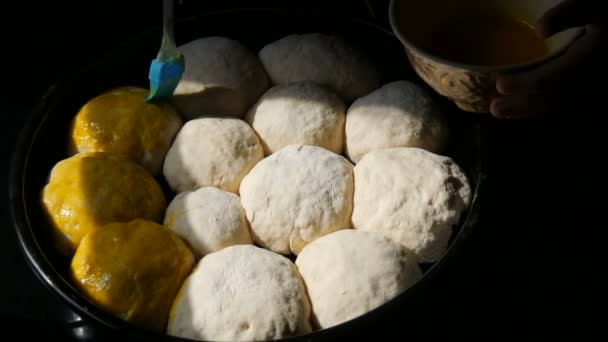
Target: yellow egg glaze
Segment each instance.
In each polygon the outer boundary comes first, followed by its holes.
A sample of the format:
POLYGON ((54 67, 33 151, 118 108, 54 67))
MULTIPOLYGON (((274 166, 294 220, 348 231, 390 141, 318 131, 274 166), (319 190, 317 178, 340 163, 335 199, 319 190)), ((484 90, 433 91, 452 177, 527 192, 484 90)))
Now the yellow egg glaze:
POLYGON ((70 255, 76 249, 82 237, 91 231, 111 222, 126 222, 139 218, 161 222, 166 205, 166 200, 158 183, 144 168, 123 156, 102 152, 90 152, 78 154, 57 163, 52 170, 49 181, 42 191, 43 206, 54 227, 62 253, 70 255))
POLYGON ((149 92, 145 89, 136 87, 118 87, 93 98, 82 107, 73 120, 70 135, 70 150, 74 153, 80 152, 101 151, 127 155, 133 160, 146 168, 151 174, 156 175, 160 173, 164 158, 183 122, 175 109, 167 103, 157 101, 149 103, 144 101, 149 92))
POLYGON ((164 331, 172 304, 184 280, 191 271, 194 261, 192 253, 180 238, 169 230, 154 222, 138 219, 127 223, 113 223, 88 233, 82 240, 73 258, 71 265, 71 274, 76 285, 90 300, 106 311, 134 324, 156 331, 164 331))

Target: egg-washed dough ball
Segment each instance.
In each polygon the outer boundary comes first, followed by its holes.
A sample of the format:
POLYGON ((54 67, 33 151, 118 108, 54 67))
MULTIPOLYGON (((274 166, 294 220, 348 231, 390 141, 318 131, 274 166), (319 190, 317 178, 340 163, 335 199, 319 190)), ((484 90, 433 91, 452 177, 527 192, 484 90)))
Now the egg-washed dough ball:
POLYGON ((153 175, 159 174, 162 166, 163 160, 177 132, 182 124, 182 120, 175 109, 169 104, 157 101, 149 103, 144 101, 150 91, 136 87, 119 87, 110 90, 88 101, 79 111, 73 120, 70 135, 71 139, 70 148, 73 153, 98 151, 124 154, 143 166, 153 175))
POLYGON ((167 229, 154 222, 138 219, 129 222, 112 223, 89 233, 84 237, 71 262, 71 275, 76 286, 84 295, 104 310, 124 320, 154 331, 161 332, 165 329, 172 303, 194 263, 194 259, 190 251, 180 238, 167 229))
POLYGON ((183 192, 176 195, 169 205, 165 214, 164 225, 186 241, 197 258, 232 245, 253 243, 249 230, 244 210, 241 205, 239 196, 214 187, 203 187, 193 192, 183 192))
POLYGON ((223 118, 205 117, 188 121, 178 133, 165 159, 163 170, 165 177, 172 189, 178 192, 190 191, 206 186, 213 186, 230 192, 237 193, 242 179, 253 167, 259 161, 264 157, 261 143, 252 128, 244 121, 234 118, 223 118))
POLYGON ((338 154, 343 152, 344 137, 345 105, 341 99, 328 88, 308 81, 304 81, 285 85, 279 85, 268 90, 246 116, 248 122, 257 133, 264 148, 265 155, 269 155, 282 148, 294 144, 320 146, 338 154))
POLYGON ((124 156, 103 152, 87 152, 78 154, 58 162, 52 169, 49 180, 42 192, 43 206, 54 227, 54 231, 61 253, 70 254, 74 252, 84 235, 111 222, 127 222, 137 218, 160 222, 166 207, 166 200, 160 186, 144 168, 124 156))
POLYGON ((404 246, 378 234, 350 229, 345 229, 322 237, 307 245, 297 257, 296 264, 305 284, 311 301, 313 322, 319 328, 324 329, 344 322, 362 315, 389 301, 413 285, 423 275, 415 258, 404 246))
POLYGON ((184 283, 172 307, 167 330, 169 335, 193 339, 212 341, 241 341, 270 340, 309 333, 311 329, 310 322, 310 306, 304 285, 295 266, 288 258, 252 245, 239 245, 229 247, 204 257, 184 283))
POLYGON ((468 207, 471 199, 471 189, 466 175, 456 163, 449 157, 437 155, 419 148, 401 147, 374 151, 366 154, 354 169, 355 182, 354 205, 352 221, 355 228, 380 233, 402 244, 412 251, 420 262, 435 262, 445 250, 452 232, 453 225, 457 224, 463 211, 468 207))
POLYGON ((408 81, 396 81, 387 84, 365 96, 356 100, 347 111, 345 130, 346 140, 345 153, 350 160, 356 163, 362 158, 365 153, 375 150, 394 147, 419 147, 435 153, 441 153, 446 145, 448 134, 447 121, 436 102, 429 93, 417 85, 408 81))
POLYGON ((174 101, 183 115, 188 118, 193 118, 203 115, 232 116, 241 117, 269 86, 268 78, 257 56, 239 42, 225 37, 208 37, 194 40, 178 47, 185 59, 185 70, 173 96, 174 101))
POLYGON ((285 84, 300 81, 311 81, 329 86, 340 95, 343 99, 349 103, 373 90, 379 86, 379 73, 363 53, 338 36, 316 33, 290 35, 268 44, 260 50, 259 57, 269 77, 274 84, 285 84))
POLYGON ((341 229, 350 228, 353 203, 353 165, 343 157, 320 147, 312 146, 290 145, 266 158, 256 165, 244 179, 240 188, 241 200, 250 224, 254 241, 263 247, 282 254, 298 254, 305 245, 322 236, 341 229))

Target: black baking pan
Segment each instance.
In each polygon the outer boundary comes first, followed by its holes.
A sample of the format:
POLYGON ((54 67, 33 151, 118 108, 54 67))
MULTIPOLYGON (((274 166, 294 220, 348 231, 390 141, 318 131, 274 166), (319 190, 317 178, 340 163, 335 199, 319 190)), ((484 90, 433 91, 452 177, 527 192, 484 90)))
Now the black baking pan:
MULTIPOLYGON (((109 330, 132 340, 147 340, 177 341, 181 339, 146 331, 104 312, 78 293, 68 280, 69 261, 58 254, 53 247, 49 233, 50 229, 40 205, 40 192, 47 180, 51 168, 59 161, 68 157, 66 145, 70 121, 84 103, 108 88, 124 85, 148 86, 147 74, 150 61, 156 55, 161 35, 160 28, 148 30, 128 40, 95 59, 85 67, 75 70, 53 85, 40 100, 36 108, 31 114, 21 134, 10 165, 9 186, 10 210, 20 245, 27 261, 40 281, 79 315, 92 319, 109 330)), ((397 38, 387 29, 369 22, 355 19, 326 18, 321 15, 301 14, 280 10, 266 9, 262 10, 242 9, 201 14, 176 23, 176 39, 179 44, 204 36, 220 35, 238 40, 256 53, 266 44, 289 34, 319 32, 339 35, 368 54, 380 71, 382 83, 402 79, 409 80, 426 87, 409 66, 403 49, 397 38)), ((480 208, 483 198, 483 187, 486 174, 484 163, 483 127, 479 115, 461 112, 447 100, 436 95, 448 115, 451 131, 450 146, 447 152, 467 173, 473 192, 472 203, 454 230, 449 247, 440 260, 432 264, 422 265, 425 273, 422 279, 404 293, 382 306, 364 315, 334 327, 285 340, 310 341, 326 341, 361 336, 367 327, 388 317, 397 317, 407 324, 407 315, 419 305, 424 305, 419 300, 442 271, 450 267, 450 261, 466 246, 465 242, 478 223, 480 208)))

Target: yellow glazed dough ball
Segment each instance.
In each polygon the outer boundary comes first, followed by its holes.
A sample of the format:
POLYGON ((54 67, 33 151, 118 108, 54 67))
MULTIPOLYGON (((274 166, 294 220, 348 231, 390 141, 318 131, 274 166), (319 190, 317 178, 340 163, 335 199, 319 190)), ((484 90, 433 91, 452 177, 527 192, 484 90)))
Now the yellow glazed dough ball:
POLYGON ((74 256, 71 265, 71 275, 78 289, 88 298, 104 310, 134 324, 156 331, 164 331, 172 303, 184 280, 190 272, 194 262, 194 257, 183 241, 169 230, 154 222, 137 219, 127 223, 113 223, 91 232, 84 237, 74 256))
POLYGON ((52 222, 62 252, 70 254, 75 250, 85 234, 108 223, 117 222, 126 222, 139 218, 161 222, 166 205, 166 200, 160 186, 148 172, 142 167, 123 156, 102 152, 79 153, 56 164, 51 172, 49 180, 42 192, 43 206, 52 222))
POLYGON ((174 138, 182 124, 182 120, 175 109, 167 103, 157 102, 145 103, 145 99, 148 94, 148 90, 135 87, 119 87, 106 92, 88 101, 80 110, 73 121, 70 136, 70 149, 75 152, 101 151, 128 155, 132 160, 142 165, 155 176, 160 172, 164 158, 174 138))

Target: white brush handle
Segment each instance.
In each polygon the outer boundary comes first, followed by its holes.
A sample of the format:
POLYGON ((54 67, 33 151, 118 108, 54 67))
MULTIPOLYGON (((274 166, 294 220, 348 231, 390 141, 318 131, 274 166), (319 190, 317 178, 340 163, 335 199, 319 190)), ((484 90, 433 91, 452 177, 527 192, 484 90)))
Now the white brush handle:
POLYGON ((178 55, 179 54, 176 47, 174 39, 174 28, 173 30, 174 19, 173 0, 163 0, 163 35, 162 39, 161 48, 158 54, 157 59, 163 61, 169 59, 178 55))

